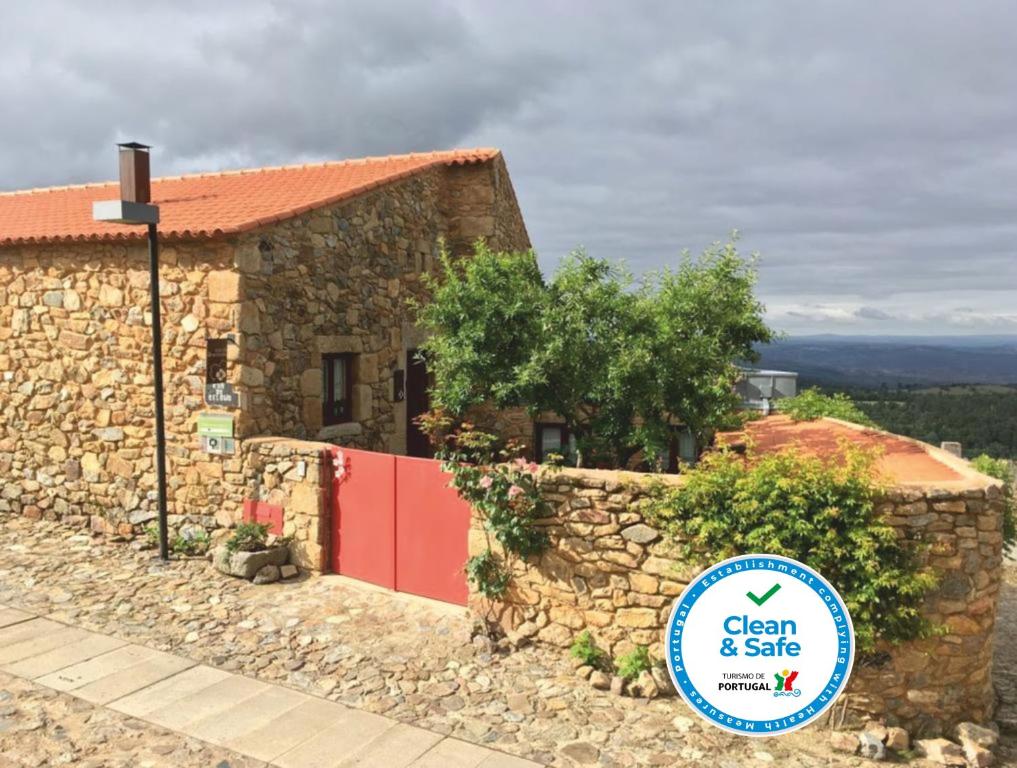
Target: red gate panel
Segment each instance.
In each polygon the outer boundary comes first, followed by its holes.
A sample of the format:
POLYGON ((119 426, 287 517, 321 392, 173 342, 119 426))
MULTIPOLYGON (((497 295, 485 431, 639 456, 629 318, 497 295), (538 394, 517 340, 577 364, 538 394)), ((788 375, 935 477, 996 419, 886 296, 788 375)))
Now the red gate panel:
POLYGON ((392 589, 396 586, 395 567, 395 485, 396 457, 389 454, 339 448, 333 450, 333 465, 336 471, 333 482, 332 571, 392 589))
POLYGON ((464 569, 468 553, 468 534, 471 511, 469 505, 460 498, 455 489, 447 486, 452 476, 443 472, 439 460, 399 457, 396 461, 396 590, 463 605, 467 603, 468 589, 464 569))
POLYGON ((333 464, 336 470, 332 486, 331 568, 335 572, 392 589, 462 605, 467 603, 468 591, 464 568, 467 557, 471 509, 448 484, 451 476, 441 470, 441 462, 338 447, 333 449, 333 464))

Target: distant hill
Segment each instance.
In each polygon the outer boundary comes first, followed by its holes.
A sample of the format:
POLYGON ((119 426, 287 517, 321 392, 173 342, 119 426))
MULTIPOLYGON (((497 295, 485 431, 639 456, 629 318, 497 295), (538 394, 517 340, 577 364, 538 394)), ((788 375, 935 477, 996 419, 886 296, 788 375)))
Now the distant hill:
POLYGON ((802 387, 814 384, 839 387, 926 386, 961 384, 1017 384, 1017 336, 937 336, 933 337, 816 335, 791 337, 761 348, 761 367, 798 371, 802 387))

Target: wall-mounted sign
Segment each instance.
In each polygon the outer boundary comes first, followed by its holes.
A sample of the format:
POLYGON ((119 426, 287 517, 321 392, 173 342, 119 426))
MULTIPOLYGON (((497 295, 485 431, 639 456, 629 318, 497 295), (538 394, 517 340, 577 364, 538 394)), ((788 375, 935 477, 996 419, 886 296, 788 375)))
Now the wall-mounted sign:
POLYGON ((227 350, 229 339, 206 339, 206 368, 205 401, 207 405, 234 408, 239 407, 239 396, 231 384, 227 382, 228 375, 227 364, 227 350))
POLYGON ((230 455, 235 454, 235 439, 230 437, 203 436, 200 437, 202 450, 207 453, 211 454, 230 455))
POLYGON ((854 633, 846 605, 833 586, 809 566, 789 558, 767 554, 745 554, 722 561, 696 577, 674 603, 665 637, 668 670, 679 694, 694 711, 715 726, 745 736, 773 736, 800 728, 815 720, 834 703, 847 684, 851 672, 855 647, 854 633))
POLYGON ((234 434, 234 420, 232 414, 216 413, 199 413, 197 421, 197 429, 199 436, 206 437, 227 437, 232 438, 234 434))
POLYGON ((236 392, 232 384, 228 383, 222 383, 210 384, 206 383, 205 388, 205 394, 204 398, 206 405, 233 408, 239 407, 239 393, 236 392))
POLYGON ((212 384, 225 383, 227 379, 227 339, 211 339, 206 339, 206 384, 212 384))

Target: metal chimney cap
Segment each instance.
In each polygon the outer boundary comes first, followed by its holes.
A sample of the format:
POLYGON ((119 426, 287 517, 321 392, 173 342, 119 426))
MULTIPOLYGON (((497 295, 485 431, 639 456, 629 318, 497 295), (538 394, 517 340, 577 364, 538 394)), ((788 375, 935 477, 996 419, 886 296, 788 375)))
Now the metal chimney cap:
POLYGON ((118 143, 117 146, 126 149, 147 150, 151 148, 150 145, 145 145, 138 142, 126 142, 124 143, 118 143))

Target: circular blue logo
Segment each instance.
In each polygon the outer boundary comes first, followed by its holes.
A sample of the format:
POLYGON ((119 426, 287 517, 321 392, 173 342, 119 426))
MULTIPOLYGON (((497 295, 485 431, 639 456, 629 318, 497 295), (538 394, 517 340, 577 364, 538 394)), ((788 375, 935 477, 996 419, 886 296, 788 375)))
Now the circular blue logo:
POLYGON ((852 668, 855 645, 851 619, 841 596, 820 574, 801 562, 777 555, 750 554, 729 558, 708 568, 689 584, 673 605, 668 623, 665 645, 667 667, 678 693, 695 712, 714 725, 734 733, 752 736, 771 736, 796 730, 815 720, 832 705, 846 686, 852 668))

